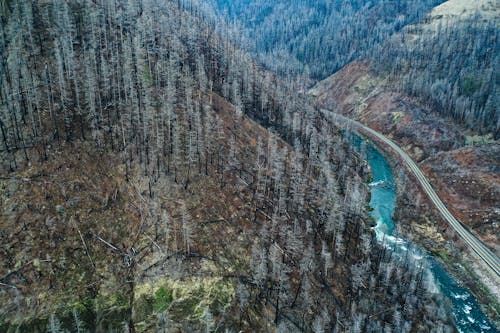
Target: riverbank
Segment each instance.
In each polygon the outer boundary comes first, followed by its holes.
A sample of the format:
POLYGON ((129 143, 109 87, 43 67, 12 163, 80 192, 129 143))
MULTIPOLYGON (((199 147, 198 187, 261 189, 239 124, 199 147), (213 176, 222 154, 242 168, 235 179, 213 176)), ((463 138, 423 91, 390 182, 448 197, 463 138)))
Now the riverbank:
MULTIPOLYGON (((500 308, 498 283, 495 282, 495 276, 481 265, 477 263, 475 255, 470 253, 468 248, 443 220, 435 210, 431 202, 421 193, 415 180, 400 171, 395 178, 399 191, 398 191, 396 207, 393 218, 398 221, 397 228, 399 233, 428 252, 433 254, 451 275, 464 286, 477 298, 483 309, 499 328, 500 325, 500 308)), ((398 162, 393 159, 389 158, 394 167, 398 166, 398 162)))
POLYGON ((392 170, 400 170, 393 175, 397 190, 396 202, 393 219, 399 222, 395 224, 396 233, 407 239, 434 256, 443 266, 459 283, 471 291, 478 301, 485 312, 498 328, 500 324, 500 292, 494 274, 477 263, 475 256, 454 232, 438 213, 425 193, 423 193, 416 179, 408 174, 405 167, 401 168, 401 161, 388 152, 381 142, 375 140, 370 141, 385 158, 388 162, 392 170))
MULTIPOLYGON (((403 155, 390 153, 392 149, 386 146, 390 144, 377 136, 366 128, 361 130, 364 137, 369 137, 390 163, 393 170, 398 170, 396 176, 398 185, 398 202, 395 211, 394 218, 402 223, 398 224, 399 234, 419 245, 428 252, 435 254, 437 258, 456 279, 460 281, 461 285, 466 286, 478 299, 483 309, 495 323, 498 328, 500 324, 499 316, 500 308, 498 301, 498 278, 492 270, 473 253, 469 246, 460 238, 450 223, 442 218, 428 194, 421 186, 421 180, 416 179, 413 173, 408 172, 407 165, 408 161, 402 161, 403 155)), ((344 117, 325 111, 325 113, 330 113, 334 121, 343 122, 349 121, 344 117)), ((355 121, 349 123, 346 128, 363 128, 361 124, 356 125, 355 121)))
MULTIPOLYGON (((435 281, 443 294, 449 299, 456 326, 461 332, 486 332, 494 330, 494 323, 486 318, 476 300, 461 286, 470 287, 466 284, 461 284, 454 280, 456 274, 449 275, 448 272, 453 271, 451 261, 445 259, 449 258, 443 255, 444 251, 438 251, 435 246, 431 251, 428 247, 429 240, 421 243, 422 239, 412 237, 416 247, 406 240, 407 228, 399 219, 392 220, 393 212, 397 211, 400 206, 400 197, 405 184, 400 181, 400 174, 393 175, 392 170, 396 170, 397 165, 387 152, 376 145, 367 144, 367 156, 373 173, 372 194, 370 205, 373 210, 372 215, 377 222, 376 232, 378 241, 386 243, 396 254, 406 258, 410 251, 410 256, 418 259, 420 265, 429 266, 435 281), (380 183, 384 183, 388 186, 375 186, 380 183), (403 238, 398 238, 400 234, 403 238)), ((445 238, 437 233, 437 237, 441 239, 441 243, 446 246, 445 238)), ((462 275, 458 281, 462 281, 462 275)))

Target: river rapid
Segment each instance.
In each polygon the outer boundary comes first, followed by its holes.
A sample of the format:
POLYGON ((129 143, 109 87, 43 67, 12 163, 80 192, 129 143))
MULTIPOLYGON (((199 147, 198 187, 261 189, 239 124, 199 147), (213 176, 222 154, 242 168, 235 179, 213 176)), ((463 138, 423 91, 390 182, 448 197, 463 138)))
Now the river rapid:
POLYGON ((354 145, 364 156, 371 168, 373 179, 370 184, 371 192, 371 198, 370 205, 372 209, 371 215, 376 222, 375 231, 377 241, 393 251, 394 255, 404 260, 412 259, 415 265, 424 266, 427 281, 433 292, 442 293, 449 302, 449 307, 452 314, 453 322, 458 331, 462 333, 498 332, 494 325, 484 313, 474 296, 448 273, 437 259, 417 246, 395 234, 395 222, 392 218, 395 210, 397 193, 396 185, 391 167, 387 160, 370 141, 364 140, 359 137, 354 136, 354 145))

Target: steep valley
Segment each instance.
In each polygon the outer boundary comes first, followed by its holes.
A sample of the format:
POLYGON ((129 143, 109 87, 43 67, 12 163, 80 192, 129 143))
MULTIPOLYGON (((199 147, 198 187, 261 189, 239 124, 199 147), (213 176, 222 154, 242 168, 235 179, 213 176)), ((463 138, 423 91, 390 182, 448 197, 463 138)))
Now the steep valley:
POLYGON ((493 324, 500 324, 498 278, 486 272, 442 218, 417 183, 383 146, 379 146, 386 174, 395 171, 390 198, 378 197, 372 179, 381 175, 363 150, 350 140, 351 129, 321 110, 327 109, 359 121, 396 141, 419 165, 451 212, 494 251, 499 253, 499 145, 493 44, 498 33, 498 7, 488 0, 474 6, 463 0, 340 1, 110 0, 41 1, 13 0, 0 3, 0 332, 128 332, 461 332, 452 306, 420 260, 395 251, 380 239, 377 210, 389 205, 384 218, 397 221, 387 236, 421 245, 426 255, 436 257, 453 277, 476 296, 493 324), (434 57, 425 53, 426 40, 434 51, 451 35, 449 47, 434 57), (306 93, 304 87, 333 73, 306 93), (461 41, 474 40, 478 41, 457 51, 461 41), (380 207, 369 205, 379 199, 380 207))
MULTIPOLYGON (((436 104, 415 92, 411 93, 403 87, 418 79, 379 70, 376 61, 387 61, 376 56, 374 62, 369 60, 353 62, 330 77, 320 82, 310 90, 320 108, 334 111, 356 120, 392 139, 418 163, 445 204, 471 231, 495 252, 499 253, 499 208, 500 180, 498 176, 499 155, 498 130, 494 130, 495 119, 490 120, 489 125, 493 130, 488 131, 478 126, 474 127, 443 111, 444 107, 436 104)), ((400 188, 395 215, 402 233, 438 256, 458 278, 478 296, 493 318, 498 318, 499 304, 498 277, 475 263, 475 255, 468 253, 468 249, 446 224, 414 180, 401 170, 397 178, 400 188)), ((411 47, 416 40, 431 41, 443 26, 460 26, 476 15, 488 22, 498 22, 498 8, 489 0, 472 5, 466 2, 451 0, 433 9, 422 23, 407 27, 401 36, 394 36, 395 43, 402 41, 411 47)), ((389 54, 392 46, 390 42, 386 47, 389 54)), ((411 50, 406 56, 411 60, 411 50)), ((498 108, 493 114, 498 117, 498 108)), ((394 166, 400 164, 393 159, 394 166)))

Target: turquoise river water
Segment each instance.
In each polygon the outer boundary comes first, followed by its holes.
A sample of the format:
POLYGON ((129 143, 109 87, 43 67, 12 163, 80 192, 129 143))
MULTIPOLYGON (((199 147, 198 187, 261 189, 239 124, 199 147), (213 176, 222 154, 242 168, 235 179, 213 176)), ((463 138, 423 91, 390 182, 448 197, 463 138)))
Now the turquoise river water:
MULTIPOLYGON (((395 223, 392 218, 396 203, 396 186, 391 167, 385 157, 368 141, 364 141, 363 149, 366 154, 366 159, 372 169, 373 181, 370 185, 371 189, 371 198, 370 205, 373 210, 371 214, 376 222, 375 232, 378 241, 395 252, 393 254, 405 258, 412 257, 416 264, 426 267, 426 277, 436 293, 441 293, 449 300, 454 324, 458 331, 463 333, 498 332, 494 325, 485 314, 472 294, 449 275, 444 269, 439 261, 431 255, 404 239, 395 236, 395 223)), ((355 137, 355 146, 360 147, 361 141, 360 137, 355 137)))

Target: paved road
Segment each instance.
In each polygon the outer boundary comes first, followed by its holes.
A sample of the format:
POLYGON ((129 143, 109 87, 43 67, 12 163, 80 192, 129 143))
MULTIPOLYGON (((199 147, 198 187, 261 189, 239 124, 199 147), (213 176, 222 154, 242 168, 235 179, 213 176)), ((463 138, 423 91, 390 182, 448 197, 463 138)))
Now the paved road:
MULTIPOLYGON (((397 145, 391 140, 381 134, 362 124, 349 118, 347 118, 338 114, 334 114, 335 117, 350 124, 354 127, 360 128, 365 132, 391 147, 402 159, 410 169, 442 216, 447 222, 464 241, 497 276, 500 276, 500 259, 478 239, 467 230, 458 219, 456 219, 446 207, 430 184, 426 177, 415 162, 397 145)), ((326 111, 331 115, 331 112, 326 111)))

